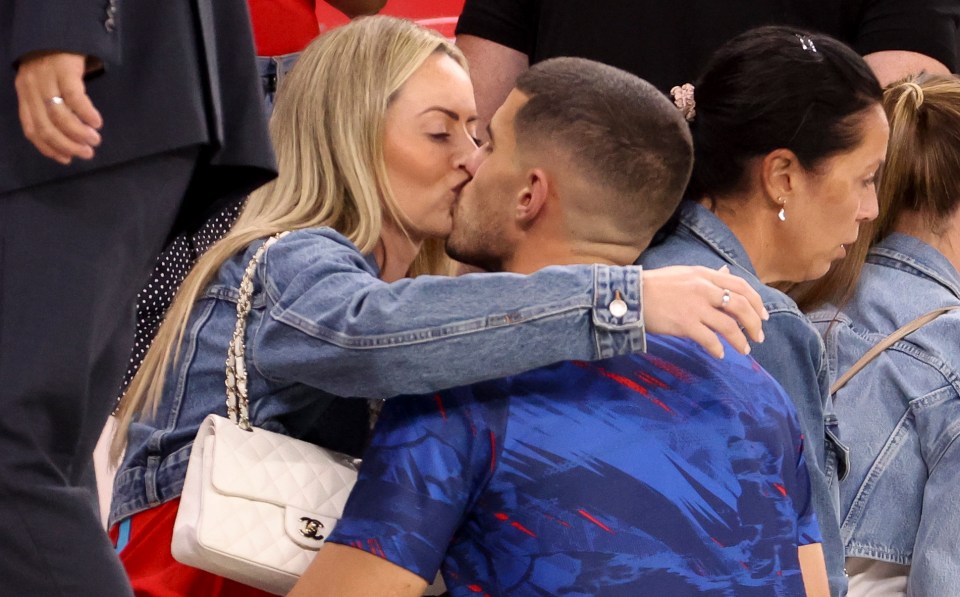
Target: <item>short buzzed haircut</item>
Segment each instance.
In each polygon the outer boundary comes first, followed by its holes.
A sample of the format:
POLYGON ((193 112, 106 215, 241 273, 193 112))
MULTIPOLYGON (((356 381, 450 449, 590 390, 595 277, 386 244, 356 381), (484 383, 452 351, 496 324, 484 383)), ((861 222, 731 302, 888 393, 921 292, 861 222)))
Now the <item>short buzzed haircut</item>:
POLYGON ((550 59, 536 64, 519 77, 515 87, 529 99, 519 110, 514 121, 519 150, 547 147, 567 152, 571 161, 586 179, 595 184, 598 192, 607 191, 617 202, 617 209, 640 214, 645 227, 658 228, 669 219, 681 199, 692 169, 693 151, 690 130, 681 113, 666 96, 651 84, 623 70, 586 59, 565 57, 550 59))

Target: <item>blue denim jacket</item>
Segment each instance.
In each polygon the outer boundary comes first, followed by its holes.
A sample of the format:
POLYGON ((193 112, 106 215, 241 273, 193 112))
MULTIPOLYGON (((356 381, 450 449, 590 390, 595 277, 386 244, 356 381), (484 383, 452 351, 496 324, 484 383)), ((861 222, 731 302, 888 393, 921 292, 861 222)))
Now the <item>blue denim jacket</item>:
MULTIPOLYGON (((640 268, 591 265, 546 268, 530 276, 510 274, 476 274, 452 278, 425 276, 384 284, 373 259, 362 255, 347 239, 329 228, 294 231, 268 249, 258 267, 246 338, 250 420, 258 426, 358 455, 368 432, 367 402, 336 397, 385 398, 400 394, 421 394, 513 374, 567 359, 593 360, 644 350, 640 268), (618 292, 627 306, 627 313, 617 318, 608 308, 618 292)), ((178 361, 168 374, 158 415, 131 425, 127 452, 115 480, 110 524, 180 496, 192 442, 203 418, 210 413, 225 414, 224 363, 236 320, 237 289, 246 265, 261 241, 225 264, 192 311, 178 361)))
POLYGON ((694 202, 685 201, 681 207, 678 229, 662 243, 647 250, 639 260, 645 269, 684 264, 717 268, 728 264, 732 273, 741 276, 759 293, 771 317, 764 326, 765 342, 751 345, 751 356, 781 384, 794 403, 805 435, 806 462, 811 479, 811 491, 814 505, 820 524, 832 595, 845 595, 847 583, 843 568, 843 549, 839 533, 839 512, 838 469, 845 469, 844 448, 839 442, 836 418, 832 412, 824 344, 818 333, 791 299, 783 293, 760 282, 745 249, 729 228, 709 210, 694 202))
MULTIPOLYGON (((851 450, 851 473, 840 485, 842 522, 841 532, 847 555, 911 566, 907 594, 929 596, 956 595, 960 563, 956 543, 960 534, 960 316, 955 310, 939 317, 882 353, 835 395, 835 403, 843 436, 851 450)), ((936 308, 960 304, 960 275, 944 256, 934 248, 913 237, 894 233, 871 250, 855 295, 831 326, 836 310, 825 310, 812 316, 827 341, 829 367, 836 376, 843 373, 871 347, 904 324, 936 308)))
POLYGON ((283 79, 293 67, 301 53, 292 53, 278 56, 258 56, 256 60, 258 71, 260 75, 264 99, 265 116, 269 119, 273 111, 276 93, 283 79))

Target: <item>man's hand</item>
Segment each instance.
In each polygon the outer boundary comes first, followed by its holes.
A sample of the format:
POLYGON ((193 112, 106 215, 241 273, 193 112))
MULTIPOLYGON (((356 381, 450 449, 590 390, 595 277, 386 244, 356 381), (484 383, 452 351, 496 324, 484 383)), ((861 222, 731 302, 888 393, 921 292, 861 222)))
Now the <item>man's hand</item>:
POLYGON ((44 155, 63 164, 69 164, 73 158, 90 159, 94 156, 94 148, 100 144, 101 137, 98 131, 103 125, 102 117, 93 105, 86 93, 83 79, 86 65, 86 56, 63 52, 35 52, 25 56, 20 62, 15 82, 19 103, 19 114, 25 137, 44 155))
POLYGON ((718 337, 719 334, 744 354, 748 354, 750 350, 746 334, 756 342, 763 342, 762 321, 769 317, 757 292, 743 279, 730 273, 726 266, 717 271, 702 267, 677 266, 643 271, 643 300, 644 322, 647 332, 690 338, 701 345, 711 354, 718 358, 723 357, 723 347, 718 337))

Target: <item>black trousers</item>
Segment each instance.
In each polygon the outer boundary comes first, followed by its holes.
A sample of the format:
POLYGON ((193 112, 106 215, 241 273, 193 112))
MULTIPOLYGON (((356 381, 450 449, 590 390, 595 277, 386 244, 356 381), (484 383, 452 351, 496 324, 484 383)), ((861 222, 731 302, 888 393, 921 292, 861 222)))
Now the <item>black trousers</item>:
POLYGON ((199 150, 190 148, 122 164, 65 180, 0 195, 0 596, 130 596, 129 584, 101 525, 97 504, 91 452, 113 406, 133 338, 135 298, 171 229, 195 166, 199 150))

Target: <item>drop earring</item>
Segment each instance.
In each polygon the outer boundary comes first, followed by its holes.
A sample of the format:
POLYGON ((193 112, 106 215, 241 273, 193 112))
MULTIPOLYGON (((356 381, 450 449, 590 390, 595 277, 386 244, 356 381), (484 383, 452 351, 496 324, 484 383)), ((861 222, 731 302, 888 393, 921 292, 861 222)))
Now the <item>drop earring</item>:
POLYGON ((777 217, 781 222, 786 221, 785 206, 785 202, 782 197, 778 197, 778 203, 782 206, 778 213, 777 217))

